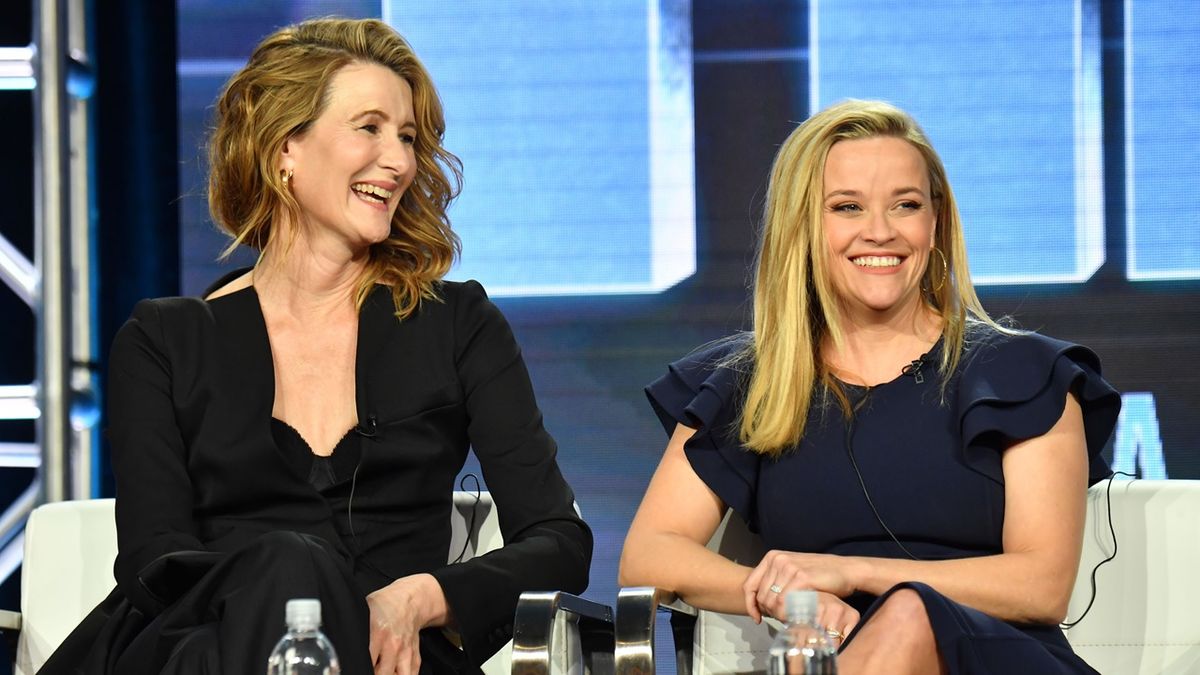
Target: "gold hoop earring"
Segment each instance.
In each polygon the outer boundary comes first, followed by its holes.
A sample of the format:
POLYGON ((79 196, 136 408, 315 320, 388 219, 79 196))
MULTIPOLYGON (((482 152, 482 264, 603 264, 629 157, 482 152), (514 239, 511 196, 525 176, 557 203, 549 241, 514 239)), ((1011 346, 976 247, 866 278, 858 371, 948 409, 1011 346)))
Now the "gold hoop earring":
POLYGON ((941 265, 943 269, 943 273, 941 278, 937 284, 930 292, 935 294, 941 291, 949 277, 948 265, 948 261, 945 255, 935 246, 930 248, 932 253, 937 253, 941 260, 941 265))
POLYGON ((289 186, 289 182, 294 174, 294 170, 290 169, 286 170, 281 170, 281 180, 285 188, 289 186))

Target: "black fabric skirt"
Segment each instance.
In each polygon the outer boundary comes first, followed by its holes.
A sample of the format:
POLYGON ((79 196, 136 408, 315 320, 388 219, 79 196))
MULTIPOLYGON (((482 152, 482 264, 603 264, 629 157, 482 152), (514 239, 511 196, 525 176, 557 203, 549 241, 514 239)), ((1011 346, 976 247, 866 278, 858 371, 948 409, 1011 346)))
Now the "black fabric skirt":
MULTIPOLYGON (((187 589, 161 612, 151 617, 136 607, 117 588, 92 611, 53 654, 39 673, 46 675, 225 675, 265 672, 267 658, 285 631, 284 610, 288 599, 306 597, 322 600, 322 630, 336 648, 343 673, 373 673, 368 650, 369 613, 364 594, 354 579, 349 562, 318 537, 290 532, 272 532, 229 554, 200 553, 172 561, 172 578, 188 580, 187 589)), ((422 674, 479 673, 439 630, 429 629, 421 633, 422 674)))

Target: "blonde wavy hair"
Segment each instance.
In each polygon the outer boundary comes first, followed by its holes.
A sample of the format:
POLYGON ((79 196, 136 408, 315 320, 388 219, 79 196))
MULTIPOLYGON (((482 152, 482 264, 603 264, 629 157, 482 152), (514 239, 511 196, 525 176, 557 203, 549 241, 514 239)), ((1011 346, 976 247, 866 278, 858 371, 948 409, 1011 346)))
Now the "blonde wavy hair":
POLYGON ((303 134, 327 107, 330 81, 341 68, 353 63, 374 63, 390 69, 411 85, 416 126, 414 149, 417 166, 416 178, 403 195, 393 217, 390 237, 371 247, 368 264, 358 284, 355 301, 360 307, 376 283, 390 285, 398 319, 413 314, 422 300, 438 300, 436 286, 460 253, 460 241, 449 225, 446 209, 461 187, 461 161, 442 146, 446 126, 441 102, 429 74, 408 43, 388 25, 376 19, 356 20, 323 17, 286 27, 268 36, 257 46, 245 67, 228 81, 216 104, 216 123, 208 144, 209 165, 208 200, 213 220, 233 238, 222 257, 244 244, 261 252, 278 236, 278 219, 286 213, 292 222, 300 222, 300 207, 280 174, 279 155, 288 139, 303 134))
POLYGON ((752 364, 738 432, 744 445, 755 452, 777 457, 802 439, 815 392, 830 392, 847 416, 852 414, 850 402, 821 359, 820 346, 824 336, 840 345, 843 337, 836 296, 827 263, 827 243, 822 225, 823 175, 828 151, 838 141, 888 136, 906 140, 924 156, 937 220, 935 245, 945 257, 945 269, 936 254, 930 256, 921 281, 923 302, 943 319, 944 349, 938 366, 943 388, 959 363, 971 324, 981 323, 1000 328, 985 312, 971 283, 960 217, 942 162, 916 121, 904 111, 882 101, 847 100, 833 105, 809 118, 791 133, 778 152, 771 170, 753 288, 753 339, 732 359, 752 364))

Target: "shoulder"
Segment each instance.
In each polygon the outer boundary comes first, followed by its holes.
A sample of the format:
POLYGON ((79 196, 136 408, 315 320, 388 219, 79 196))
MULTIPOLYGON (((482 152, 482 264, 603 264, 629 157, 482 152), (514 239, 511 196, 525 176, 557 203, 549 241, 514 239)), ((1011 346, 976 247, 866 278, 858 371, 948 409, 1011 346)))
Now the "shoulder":
POLYGON ((1055 368, 1062 365, 1060 361, 1069 362, 1100 375, 1101 369, 1100 360, 1096 353, 1084 345, 1047 336, 1032 331, 998 330, 989 326, 981 326, 968 331, 960 368, 964 382, 984 380, 994 383, 1003 389, 1040 387, 1055 368))
POLYGON ((648 385, 645 392, 666 430, 670 434, 677 422, 696 429, 715 427, 730 421, 736 416, 739 393, 752 366, 748 350, 753 339, 750 333, 738 333, 706 344, 668 365, 666 373, 648 385))
MULTIPOLYGON (((460 322, 482 319, 502 320, 502 315, 479 282, 471 280, 461 282, 441 280, 433 286, 433 297, 423 298, 417 310, 399 323, 405 325, 411 330, 448 330, 460 322)), ((361 311, 363 315, 388 326, 396 324, 395 316, 396 306, 393 297, 393 289, 389 286, 381 284, 376 286, 368 296, 361 311)))
POLYGON ((475 280, 457 281, 447 281, 443 280, 434 288, 437 295, 435 300, 423 302, 419 314, 428 316, 435 321, 452 323, 456 331, 479 324, 506 323, 502 313, 491 300, 482 284, 475 280))
POLYGON ((739 379, 739 375, 748 373, 752 368, 752 356, 749 350, 752 348, 753 334, 743 332, 724 337, 700 346, 681 358, 668 365, 668 372, 675 375, 688 384, 697 388, 708 382, 715 376, 732 384, 739 379))
POLYGON ((498 312, 481 283, 475 280, 457 281, 443 281, 438 284, 436 292, 443 303, 457 311, 475 312, 493 310, 498 312))
POLYGON ((423 303, 421 313, 425 314, 427 310, 439 334, 452 346, 456 359, 461 362, 479 360, 508 362, 518 357, 520 352, 510 326, 500 309, 492 302, 481 283, 474 280, 461 281, 441 281, 437 288, 439 300, 423 303))
POLYGON ((110 351, 110 360, 116 367, 135 362, 151 361, 164 365, 176 361, 178 356, 197 351, 199 341, 211 333, 207 328, 212 325, 212 315, 207 303, 197 298, 181 297, 170 297, 142 300, 135 305, 128 320, 123 324, 114 337, 110 351))
POLYGON ((193 329, 210 320, 212 315, 208 303, 198 298, 190 297, 166 297, 140 300, 134 307, 129 318, 118 334, 133 331, 145 332, 161 337, 177 331, 193 329))
POLYGON ((956 401, 969 464, 991 467, 987 474, 1000 480, 999 460, 989 451, 978 453, 973 448, 988 446, 987 438, 998 438, 1010 443, 1042 435, 1054 425, 1063 413, 1067 395, 1073 395, 1080 404, 1091 465, 1088 473, 1092 482, 1107 474, 1107 467, 1098 456, 1115 426, 1121 403, 1121 396, 1102 376, 1099 358, 1093 351, 1079 344, 1029 332, 1003 332, 989 329, 975 334, 964 350, 956 401))

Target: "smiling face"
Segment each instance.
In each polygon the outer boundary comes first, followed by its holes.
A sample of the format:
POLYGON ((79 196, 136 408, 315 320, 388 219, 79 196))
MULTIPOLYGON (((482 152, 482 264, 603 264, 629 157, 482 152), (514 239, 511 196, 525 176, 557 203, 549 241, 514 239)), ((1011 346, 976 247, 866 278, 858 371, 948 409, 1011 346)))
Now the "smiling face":
POLYGON ((404 192, 417 174, 414 147, 416 133, 412 90, 409 83, 388 68, 374 63, 353 63, 340 69, 331 80, 324 110, 302 134, 288 140, 282 152, 280 167, 293 173, 289 182, 301 213, 300 236, 331 241, 355 254, 389 237, 393 215, 404 192))
POLYGON ((936 225, 936 210, 930 192, 928 168, 922 154, 906 140, 892 137, 875 137, 866 139, 838 141, 828 151, 823 176, 822 224, 828 248, 828 271, 842 310, 869 322, 917 312, 921 306, 920 282, 928 262, 936 225))

